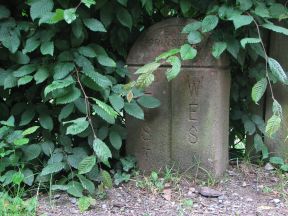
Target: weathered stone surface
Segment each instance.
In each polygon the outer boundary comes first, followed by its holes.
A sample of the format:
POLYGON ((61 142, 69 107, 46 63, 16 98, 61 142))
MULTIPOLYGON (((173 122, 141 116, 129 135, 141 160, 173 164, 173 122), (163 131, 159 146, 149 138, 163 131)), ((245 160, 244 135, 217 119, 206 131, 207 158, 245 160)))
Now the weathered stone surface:
MULTIPOLYGON (((169 147, 170 139, 170 129, 171 109, 170 105, 171 103, 169 93, 170 95, 170 83, 167 82, 164 72, 165 68, 160 68, 157 72, 155 82, 146 90, 146 94, 151 94, 156 98, 160 99, 161 103, 161 107, 154 109, 148 109, 144 110, 145 114, 145 120, 139 120, 135 118, 129 117, 127 119, 127 124, 128 131, 126 144, 127 142, 126 148, 127 152, 132 154, 136 156, 138 162, 138 166, 143 169, 149 171, 153 169, 157 170, 163 168, 170 163, 170 151, 169 147)), ((130 72, 135 72, 138 67, 133 67, 129 67, 130 72)))
MULTIPOLYGON (((288 87, 281 84, 273 85, 273 91, 275 99, 281 104, 283 111, 283 119, 281 129, 276 133, 274 139, 265 138, 265 142, 273 156, 276 155, 281 156, 288 159, 288 141, 286 138, 288 134, 288 97, 287 99, 288 91, 288 87)), ((288 57, 287 53, 288 45, 288 40, 287 36, 280 34, 272 33, 270 43, 270 56, 276 59, 283 67, 286 72, 288 69, 288 57)), ((271 117, 272 113, 272 107, 273 101, 269 91, 269 93, 267 96, 266 104, 266 108, 265 119, 266 121, 271 117)))
POLYGON ((172 81, 172 86, 171 95, 172 101, 171 105, 172 107, 171 154, 172 162, 179 166, 180 170, 186 170, 198 163, 200 167, 207 169, 207 171, 211 171, 214 175, 218 176, 222 174, 226 168, 228 157, 228 133, 229 111, 229 99, 230 79, 228 71, 212 68, 183 68, 179 77, 172 81))
MULTIPOLYGON (((179 48, 183 44, 187 42, 187 34, 182 34, 181 32, 184 26, 194 20, 181 19, 177 18, 172 18, 155 24, 148 29, 142 33, 133 46, 128 56, 127 61, 127 65, 143 65, 154 60, 160 54, 173 48, 179 48)), ((230 65, 228 61, 225 57, 218 60, 212 57, 211 52, 211 45, 209 41, 204 39, 197 47, 198 51, 197 58, 193 61, 186 61, 182 62, 182 66, 207 67, 214 67, 218 65, 222 67, 230 65)))
MULTIPOLYGON (((180 75, 170 83, 166 80, 164 72, 167 70, 167 66, 162 66, 154 73, 157 75, 156 82, 146 91, 161 100, 161 108, 147 110, 146 113, 145 121, 129 118, 127 119, 128 135, 126 144, 128 153, 133 154, 137 157, 140 169, 147 171, 157 170, 168 165, 173 165, 183 171, 189 170, 190 174, 198 168, 202 167, 213 175, 218 176, 222 174, 226 168, 228 161, 229 102, 230 84, 230 74, 227 68, 229 62, 224 58, 216 61, 210 54, 211 46, 210 42, 206 40, 200 45, 198 58, 194 61, 185 61, 182 67, 180 75)), ((173 48, 177 48, 185 42, 185 36, 180 33, 184 25, 192 21, 173 18, 154 25, 141 35, 132 48, 129 54, 127 61, 130 72, 134 72, 139 67, 151 61, 156 57, 163 52, 173 48)))

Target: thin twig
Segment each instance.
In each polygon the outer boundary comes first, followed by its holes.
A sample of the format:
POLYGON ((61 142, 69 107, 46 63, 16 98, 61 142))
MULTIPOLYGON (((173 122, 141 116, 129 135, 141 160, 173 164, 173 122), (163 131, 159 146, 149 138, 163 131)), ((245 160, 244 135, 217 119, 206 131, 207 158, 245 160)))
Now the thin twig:
POLYGON ((275 99, 273 92, 272 86, 268 72, 268 56, 266 51, 265 46, 262 39, 260 29, 258 24, 254 18, 253 16, 248 13, 247 14, 252 17, 253 21, 256 26, 256 27, 260 41, 262 47, 264 52, 265 58, 265 65, 266 77, 268 81, 269 87, 271 92, 271 96, 274 101, 275 99))
POLYGON ((87 112, 86 118, 87 118, 93 133, 95 139, 97 138, 95 129, 94 129, 92 121, 90 106, 91 106, 89 101, 89 97, 88 97, 80 80, 79 73, 78 69, 76 67, 75 72, 76 70, 77 82, 78 82, 82 92, 84 96, 86 108, 86 114, 87 112))

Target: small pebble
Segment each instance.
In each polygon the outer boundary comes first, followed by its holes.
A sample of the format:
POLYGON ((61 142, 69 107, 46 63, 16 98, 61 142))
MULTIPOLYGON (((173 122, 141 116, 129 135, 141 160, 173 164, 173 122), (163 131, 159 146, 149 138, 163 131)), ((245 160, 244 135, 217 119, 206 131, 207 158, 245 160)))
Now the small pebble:
POLYGON ((273 199, 273 202, 276 204, 280 203, 282 201, 278 199, 273 199))
POLYGON ((53 199, 58 199, 62 196, 59 194, 55 194, 53 197, 53 199))
POLYGON ((77 200, 76 198, 69 198, 71 203, 74 204, 76 204, 77 200))
POLYGON ((247 185, 248 184, 244 181, 242 184, 242 187, 246 187, 247 185))
POLYGON ((80 212, 76 209, 71 209, 70 212, 72 214, 78 214, 80 212))
POLYGON ((264 168, 267 172, 268 171, 274 170, 274 167, 269 163, 267 163, 264 168))

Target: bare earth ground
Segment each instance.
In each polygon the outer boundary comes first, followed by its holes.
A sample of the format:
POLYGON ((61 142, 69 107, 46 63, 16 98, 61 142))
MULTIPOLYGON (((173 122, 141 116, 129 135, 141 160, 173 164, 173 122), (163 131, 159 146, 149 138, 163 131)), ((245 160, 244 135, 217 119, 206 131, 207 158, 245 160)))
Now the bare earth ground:
POLYGON ((288 216, 288 175, 280 175, 273 171, 267 171, 263 168, 253 167, 250 165, 241 165, 236 167, 230 167, 223 178, 217 184, 208 186, 222 193, 222 195, 216 198, 208 198, 203 196, 199 193, 201 186, 204 182, 196 182, 183 177, 177 185, 165 185, 168 186, 162 193, 154 193, 147 189, 141 189, 135 186, 136 181, 131 181, 127 184, 123 184, 119 187, 111 189, 107 192, 107 198, 104 200, 97 200, 96 205, 91 207, 87 212, 80 213, 77 206, 75 198, 68 197, 66 194, 55 194, 53 200, 52 206, 48 195, 41 196, 39 203, 38 215, 53 216, 74 216, 72 215, 95 216, 156 216, 213 215, 243 215, 248 216, 257 215, 266 216, 270 215, 281 216, 288 216))

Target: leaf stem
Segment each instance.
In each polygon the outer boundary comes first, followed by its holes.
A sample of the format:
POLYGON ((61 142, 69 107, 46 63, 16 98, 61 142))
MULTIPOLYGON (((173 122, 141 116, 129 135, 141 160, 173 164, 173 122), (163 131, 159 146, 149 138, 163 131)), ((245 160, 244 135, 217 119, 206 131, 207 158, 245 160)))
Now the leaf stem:
POLYGON ((87 96, 87 95, 82 84, 80 80, 79 73, 79 71, 76 67, 75 71, 76 73, 77 81, 79 84, 81 90, 84 96, 86 108, 86 112, 87 114, 86 116, 87 118, 93 133, 94 137, 95 140, 97 138, 95 129, 94 129, 92 121, 91 112, 90 107, 91 105, 89 101, 89 96, 87 96))

